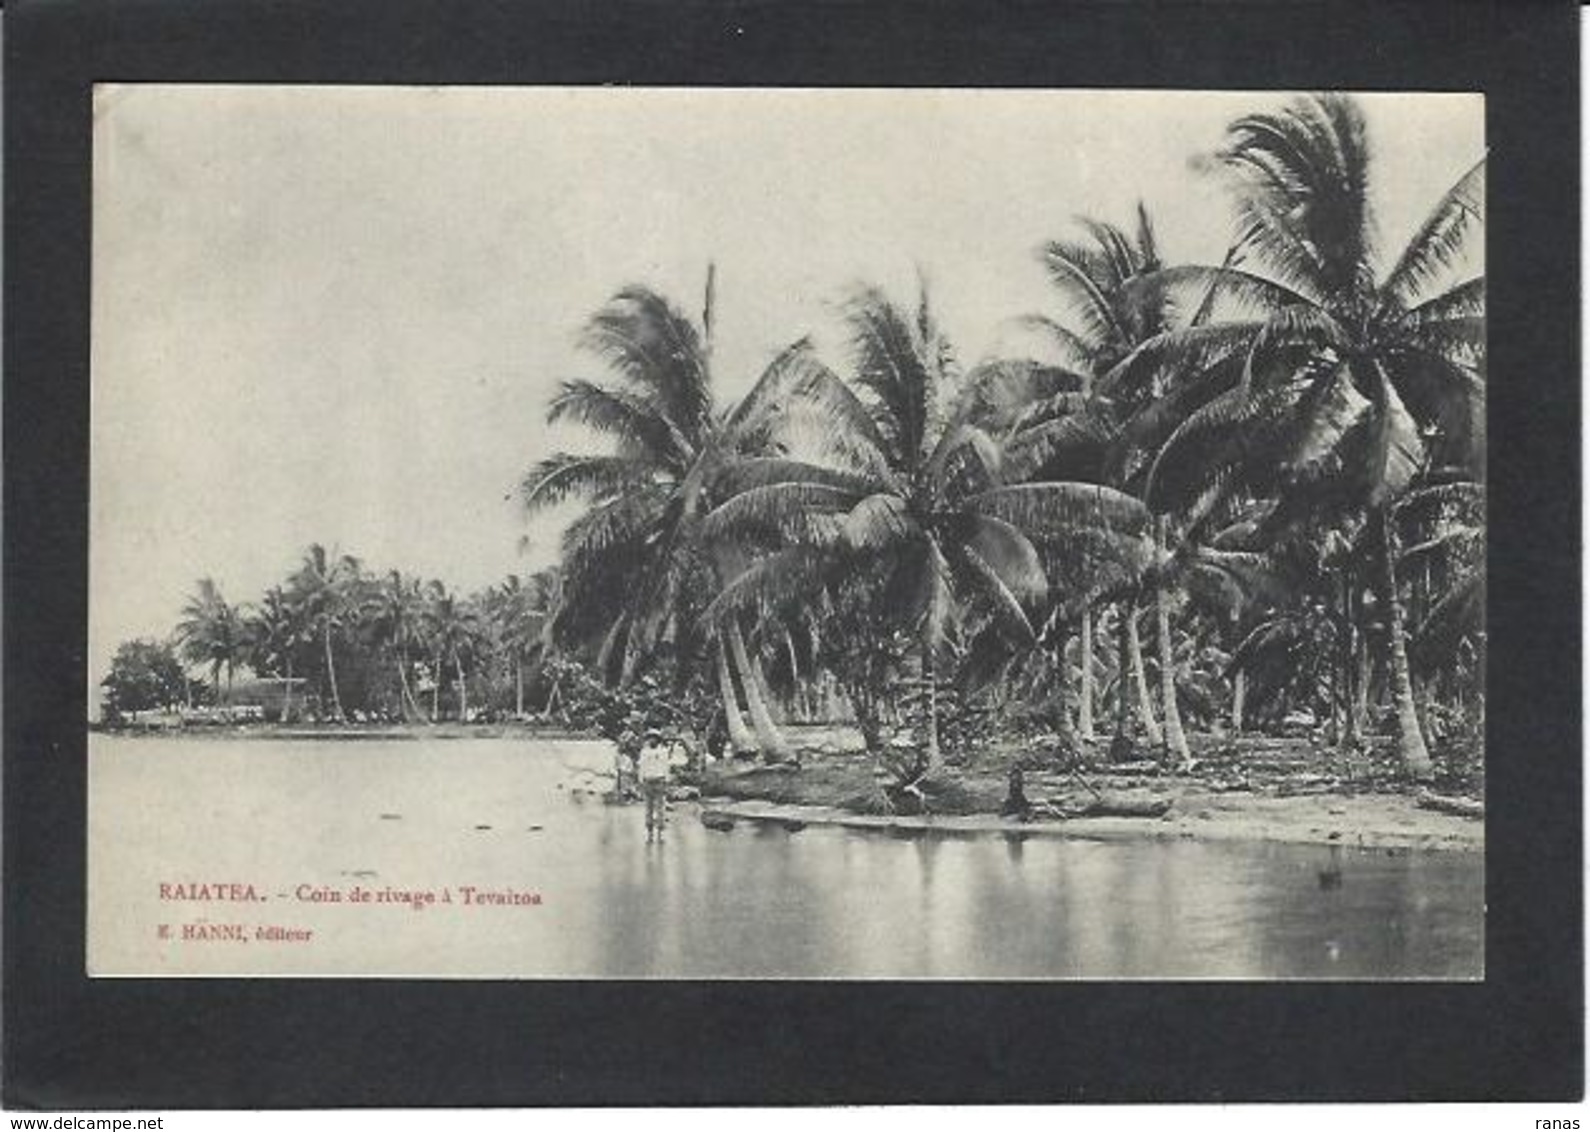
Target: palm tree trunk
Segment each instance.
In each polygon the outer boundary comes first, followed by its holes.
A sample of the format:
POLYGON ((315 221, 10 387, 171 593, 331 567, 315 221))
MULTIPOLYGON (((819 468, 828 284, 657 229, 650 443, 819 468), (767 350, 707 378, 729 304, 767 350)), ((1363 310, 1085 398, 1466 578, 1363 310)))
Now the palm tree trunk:
POLYGON ((1112 745, 1112 757, 1119 758, 1130 746, 1131 695, 1132 685, 1128 677, 1130 648, 1127 624, 1128 614, 1125 602, 1116 604, 1118 619, 1116 628, 1117 664, 1115 718, 1115 736, 1112 745))
POLYGON ((1233 676, 1232 719, 1232 729, 1234 737, 1239 735, 1243 732, 1246 689, 1246 672, 1239 668, 1233 676))
POLYGON ((405 715, 409 718, 418 718, 422 716, 411 690, 406 672, 407 664, 406 657, 400 654, 396 659, 396 665, 400 681, 400 697, 402 701, 405 715))
POLYGON ((522 718, 524 714, 524 696, 523 657, 515 655, 515 712, 516 718, 522 718))
POLYGON ((455 669, 458 679, 459 719, 460 724, 468 722, 467 683, 461 657, 455 652, 454 658, 455 664, 455 669))
POLYGON ((283 700, 281 711, 281 722, 286 723, 290 721, 291 698, 292 694, 293 669, 290 651, 286 659, 286 682, 284 687, 283 700))
POLYGON ((440 685, 441 681, 443 660, 441 654, 437 653, 434 661, 432 673, 433 677, 432 699, 430 717, 430 722, 435 724, 439 719, 440 685))
POLYGON ((785 761, 789 756, 788 748, 777 728, 760 693, 754 673, 753 659, 749 656, 739 624, 731 619, 729 631, 729 639, 739 673, 757 743, 765 761, 770 763, 785 761))
POLYGON ((1093 616, 1091 608, 1084 608, 1081 615, 1080 638, 1080 696, 1078 712, 1078 730, 1080 739, 1090 743, 1095 740, 1094 723, 1093 616))
POLYGON ((1152 746, 1161 746, 1164 741, 1163 734, 1153 712, 1142 654, 1141 644, 1137 626, 1135 602, 1128 602, 1123 605, 1129 649, 1130 678, 1134 687, 1138 716, 1148 742, 1152 746))
POLYGON ((1380 515, 1384 539, 1383 554, 1389 652, 1389 673, 1397 721, 1397 749, 1404 770, 1414 778, 1429 778, 1433 772, 1433 765, 1425 743, 1417 712, 1405 642, 1404 613, 1396 575, 1396 562, 1399 550, 1397 534, 1389 509, 1382 509, 1380 515))
POLYGON ((1063 766, 1073 762, 1077 753, 1077 735, 1071 716, 1071 694, 1068 667, 1066 656, 1069 640, 1068 626, 1057 620, 1051 662, 1054 668, 1058 684, 1058 702, 1055 714, 1056 729, 1060 748, 1057 761, 1063 766))
POLYGON ((324 626, 323 639, 329 687, 332 695, 335 713, 339 722, 346 722, 346 717, 341 700, 337 682, 331 637, 331 628, 329 620, 324 626))
POLYGON ((922 689, 926 706, 926 758, 922 766, 924 775, 930 777, 938 774, 943 770, 944 760, 943 751, 939 740, 938 723, 937 681, 933 644, 924 636, 921 646, 921 657, 920 670, 922 681, 922 689))
POLYGON ((756 750, 756 742, 740 710, 729 663, 726 635, 720 635, 717 657, 718 678, 730 745, 734 754, 750 753, 756 750))
POLYGON ((767 679, 765 671, 759 653, 752 653, 750 657, 753 678, 759 695, 763 703, 768 707, 769 715, 776 725, 778 721, 774 713, 774 708, 778 702, 767 679))
MULTIPOLYGON (((1171 639, 1167 592, 1163 578, 1157 578, 1155 586, 1155 609, 1158 644, 1162 708, 1167 755, 1173 759, 1177 767, 1184 768, 1190 765, 1192 760, 1180 716, 1175 680, 1174 647, 1171 639)), ((1156 527, 1156 539, 1161 560, 1165 560, 1167 552, 1167 519, 1163 515, 1158 517, 1156 527)))

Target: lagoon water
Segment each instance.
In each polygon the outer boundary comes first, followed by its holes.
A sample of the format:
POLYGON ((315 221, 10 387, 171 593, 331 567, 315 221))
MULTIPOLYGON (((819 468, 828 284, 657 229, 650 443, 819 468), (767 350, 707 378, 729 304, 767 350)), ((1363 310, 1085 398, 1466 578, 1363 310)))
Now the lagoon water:
POLYGON ((676 806, 665 843, 647 844, 641 806, 613 806, 569 787, 612 765, 606 743, 518 738, 354 741, 94 736, 89 745, 89 970, 96 975, 240 974, 551 978, 1468 979, 1483 977, 1484 873, 1481 854, 1372 851, 1240 842, 1070 840, 1014 834, 918 835, 743 822, 727 833, 704 828, 693 805, 676 806))

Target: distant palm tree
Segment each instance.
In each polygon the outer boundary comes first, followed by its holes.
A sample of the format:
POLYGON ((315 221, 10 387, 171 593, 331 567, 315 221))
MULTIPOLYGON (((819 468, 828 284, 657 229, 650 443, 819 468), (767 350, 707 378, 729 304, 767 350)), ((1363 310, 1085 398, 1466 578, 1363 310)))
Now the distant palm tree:
POLYGON ((427 640, 436 662, 436 691, 433 695, 433 706, 439 693, 443 666, 450 661, 456 673, 459 721, 468 722, 468 699, 466 663, 474 657, 484 632, 484 622, 479 611, 470 602, 460 599, 439 582, 433 581, 426 587, 424 616, 427 640))
POLYGON ((290 719, 292 708, 292 689, 296 654, 313 638, 301 610, 286 591, 276 585, 267 590, 258 606, 246 620, 249 664, 260 673, 280 675, 284 678, 282 712, 283 721, 290 719))
POLYGON ((543 652, 549 641, 551 624, 557 608, 560 575, 555 567, 531 575, 527 580, 515 574, 487 592, 485 606, 494 637, 513 662, 515 689, 515 716, 524 717, 525 663, 543 652))
POLYGON ((424 718, 408 681, 411 664, 410 650, 421 639, 424 602, 419 581, 393 569, 378 584, 370 588, 360 611, 362 620, 378 647, 390 654, 399 677, 399 693, 404 714, 414 718, 424 718))
POLYGON ((230 698, 236 664, 244 657, 247 647, 247 636, 243 617, 238 607, 228 604, 212 578, 199 579, 196 591, 185 603, 175 635, 185 657, 195 663, 207 664, 211 667, 212 683, 218 701, 222 700, 220 676, 223 667, 226 673, 226 700, 230 698))
POLYGON ((334 651, 334 640, 353 613, 351 598, 362 569, 358 560, 346 555, 339 556, 317 543, 308 548, 299 569, 289 581, 289 595, 300 608, 322 643, 326 678, 336 717, 341 723, 347 720, 338 685, 334 651))
POLYGON ((777 546, 740 573, 708 610, 720 621, 807 585, 821 584, 821 565, 837 563, 840 586, 858 573, 875 580, 874 598, 892 623, 914 635, 925 704, 924 763, 917 769, 931 777, 944 765, 938 729, 938 659, 959 608, 957 593, 974 597, 1025 640, 1037 637, 1028 612, 1048 592, 1042 557, 1034 541, 1098 523, 1141 531, 1147 517, 1140 504, 1104 486, 1054 483, 1002 484, 999 445, 975 420, 982 404, 976 395, 964 394, 952 349, 934 320, 924 285, 914 317, 873 287, 858 288, 845 306, 857 392, 810 356, 804 360, 798 402, 821 426, 814 430, 826 447, 824 464, 787 459, 743 461, 735 471, 740 489, 707 518, 708 535, 777 546))
POLYGON ((1226 301, 1252 313, 1207 330, 1245 349, 1250 361, 1235 384, 1181 422, 1156 460, 1152 504, 1196 503, 1196 518, 1214 518, 1226 501, 1250 493, 1281 496, 1273 526, 1362 506, 1378 533, 1387 619, 1385 642, 1397 722, 1397 748, 1407 771, 1421 777, 1432 770, 1409 675, 1403 603, 1396 571, 1399 537, 1394 515, 1396 498, 1428 472, 1451 467, 1484 478, 1484 278, 1464 274, 1468 242, 1484 218, 1484 160, 1460 177, 1388 267, 1377 254, 1370 190, 1371 154, 1362 108, 1348 95, 1322 94, 1296 99, 1277 113, 1248 115, 1231 124, 1216 163, 1230 175, 1243 241, 1257 259, 1257 271, 1187 266, 1159 273, 1158 287, 1217 285, 1226 301))

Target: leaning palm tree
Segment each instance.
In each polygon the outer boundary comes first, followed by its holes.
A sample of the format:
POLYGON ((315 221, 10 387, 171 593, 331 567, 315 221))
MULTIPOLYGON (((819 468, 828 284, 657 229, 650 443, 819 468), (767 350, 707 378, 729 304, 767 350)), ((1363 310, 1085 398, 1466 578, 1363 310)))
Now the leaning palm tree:
POLYGON ((347 718, 344 710, 337 679, 334 644, 352 612, 350 600, 362 569, 358 560, 348 555, 338 555, 317 543, 308 548, 299 569, 290 580, 289 591, 293 601, 300 607, 322 643, 326 679, 336 718, 345 723, 347 718))
POLYGON ((229 700, 236 664, 244 657, 247 646, 247 635, 243 616, 239 608, 228 603, 212 578, 199 579, 195 593, 185 603, 176 632, 177 641, 188 660, 210 666, 214 692, 218 701, 222 699, 220 672, 226 671, 226 695, 229 700))
POLYGON ((748 459, 734 469, 737 492, 707 517, 707 531, 765 551, 716 598, 708 614, 721 620, 808 587, 822 588, 832 574, 849 587, 860 574, 883 621, 913 636, 924 702, 922 774, 933 775, 944 765, 938 729, 939 660, 959 613, 974 597, 1028 639, 1036 636, 1029 611, 1048 589, 1036 540, 1088 526, 1107 525, 1141 533, 1147 515, 1136 501, 1100 485, 1001 482, 999 445, 975 420, 983 404, 975 383, 965 388, 950 344, 934 320, 925 284, 914 315, 871 286, 856 289, 845 305, 855 389, 806 352, 794 403, 821 425, 808 432, 821 449, 817 459, 748 459))
MULTIPOLYGON (((592 652, 604 676, 627 680, 664 641, 671 640, 678 654, 690 657, 705 650, 695 637, 703 609, 721 583, 723 550, 701 542, 697 522, 718 495, 717 477, 740 453, 757 449, 791 372, 792 350, 777 356, 745 399, 725 411, 715 407, 712 385, 712 272, 701 327, 663 296, 638 285, 624 288, 589 320, 579 342, 606 363, 618 381, 608 385, 579 379, 565 382, 549 409, 549 421, 571 420, 590 427, 611 441, 612 453, 599 455, 559 453, 537 462, 524 477, 519 494, 532 512, 569 498, 583 498, 590 506, 565 529, 562 548, 563 597, 553 622, 553 636, 565 646, 592 652)), ((761 698, 753 672, 738 671, 763 753, 780 758, 787 748, 761 698)), ((739 711, 724 669, 755 663, 727 630, 715 641, 725 710, 732 729, 739 711)))
MULTIPOLYGON (((1249 312, 1204 329, 1205 346, 1218 339, 1248 356, 1240 377, 1181 424, 1158 456, 1156 503, 1194 502, 1195 521, 1216 517, 1229 500, 1253 494, 1361 507, 1378 532, 1382 552, 1381 587, 1386 604, 1386 659, 1396 713, 1398 751, 1409 774, 1426 776, 1432 767, 1417 713, 1406 653, 1405 617, 1397 572, 1399 537, 1394 514, 1397 497, 1431 468, 1456 467, 1482 478, 1484 445, 1484 278, 1471 270, 1468 240, 1483 224, 1484 164, 1481 159, 1455 183, 1393 261, 1379 256, 1370 194, 1371 152, 1361 107, 1348 96, 1325 94, 1297 99, 1278 112, 1245 116, 1231 125, 1216 164, 1228 174, 1241 227, 1240 240, 1254 258, 1254 268, 1181 267, 1160 272, 1153 284, 1160 288, 1218 285, 1226 301, 1249 312)), ((1189 344, 1160 341, 1155 349, 1184 349, 1189 344)))

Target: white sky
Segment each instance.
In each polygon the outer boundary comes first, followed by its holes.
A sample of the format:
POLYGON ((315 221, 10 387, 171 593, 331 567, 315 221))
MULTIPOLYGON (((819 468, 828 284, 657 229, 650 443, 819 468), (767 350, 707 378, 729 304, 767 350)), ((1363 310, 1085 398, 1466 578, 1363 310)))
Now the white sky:
MULTIPOLYGON (((357 554, 374 568, 402 567, 471 590, 555 558, 557 522, 526 523, 512 494, 525 467, 549 449, 587 444, 580 429, 545 426, 545 404, 557 380, 603 373, 572 347, 582 320, 624 283, 648 283, 697 315, 707 260, 718 263, 716 359, 720 396, 738 395, 784 344, 832 326, 831 300, 863 278, 911 301, 917 263, 928 272, 941 321, 967 363, 998 350, 1005 319, 1054 305, 1033 249, 1081 213, 1126 224, 1139 197, 1148 202, 1168 258, 1217 262, 1225 247, 1230 219, 1218 187, 1189 168, 1239 113, 1279 106, 1284 95, 1138 92, 647 90, 602 88, 351 88, 116 84, 96 89, 89 680, 95 685, 121 639, 168 633, 197 577, 214 576, 231 601, 250 600, 288 573, 314 540, 357 554)), ((1483 153, 1483 101, 1476 95, 1364 96, 1374 154, 1373 189, 1384 247, 1400 246, 1445 189, 1483 153)))

